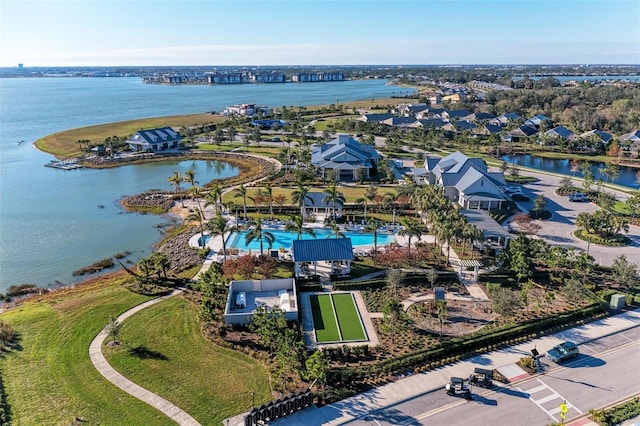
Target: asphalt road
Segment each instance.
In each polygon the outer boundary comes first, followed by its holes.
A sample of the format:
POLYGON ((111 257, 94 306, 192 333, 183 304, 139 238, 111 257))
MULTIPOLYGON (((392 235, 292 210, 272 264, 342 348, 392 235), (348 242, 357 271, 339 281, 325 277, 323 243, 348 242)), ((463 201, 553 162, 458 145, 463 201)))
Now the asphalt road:
MULTIPOLYGON (((626 236, 630 238, 632 244, 622 247, 608 247, 589 244, 574 237, 572 233, 576 232, 575 220, 578 214, 582 212, 592 213, 600 209, 595 204, 588 202, 574 202, 568 201, 567 197, 556 195, 555 191, 560 185, 561 177, 527 171, 521 175, 535 176, 539 181, 531 184, 523 185, 523 192, 530 197, 531 202, 517 202, 522 210, 528 211, 532 208, 534 199, 539 195, 543 195, 547 202, 546 209, 552 212, 552 217, 548 220, 540 220, 536 222, 542 227, 536 235, 551 244, 569 247, 576 247, 589 252, 599 265, 611 266, 615 258, 623 254, 627 256, 628 260, 636 263, 640 262, 640 226, 631 226, 626 236)), ((607 192, 615 194, 617 199, 623 202, 630 196, 623 192, 606 189, 607 192)), ((581 186, 581 183, 576 181, 576 186, 581 186)))
POLYGON ((560 404, 564 402, 568 405, 567 421, 593 408, 598 408, 640 393, 640 326, 581 345, 580 354, 576 359, 561 366, 542 358, 544 373, 513 385, 498 384, 491 390, 473 387, 471 400, 446 395, 445 389, 438 389, 404 401, 348 423, 350 425, 436 425, 459 426, 473 424, 522 426, 543 425, 560 421, 560 404))

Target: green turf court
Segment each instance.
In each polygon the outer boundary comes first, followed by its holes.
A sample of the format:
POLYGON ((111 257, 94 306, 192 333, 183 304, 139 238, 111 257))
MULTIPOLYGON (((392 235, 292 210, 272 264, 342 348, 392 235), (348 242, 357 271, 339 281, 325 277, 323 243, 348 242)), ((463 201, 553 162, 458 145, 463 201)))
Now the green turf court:
POLYGON ((316 336, 316 341, 320 343, 358 341, 366 340, 366 337, 355 302, 351 293, 340 293, 331 295, 327 294, 313 295, 310 296, 310 301, 316 336))

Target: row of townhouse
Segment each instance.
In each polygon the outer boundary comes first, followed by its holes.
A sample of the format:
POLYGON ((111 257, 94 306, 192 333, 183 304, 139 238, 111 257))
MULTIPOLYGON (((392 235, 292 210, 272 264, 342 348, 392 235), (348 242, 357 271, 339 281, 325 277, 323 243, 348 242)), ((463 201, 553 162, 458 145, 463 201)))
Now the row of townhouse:
MULTIPOLYGON (((555 126, 551 118, 541 114, 525 119, 515 112, 506 113, 499 116, 483 112, 473 113, 467 110, 454 110, 435 107, 425 103, 402 104, 393 109, 391 113, 363 114, 358 120, 368 122, 374 121, 406 131, 414 130, 419 128, 438 130, 451 133, 468 132, 474 137, 487 137, 493 135, 498 135, 503 142, 518 142, 525 138, 536 137, 540 143, 553 144, 562 141, 570 141, 574 150, 587 152, 606 148, 613 140, 613 134, 597 129, 593 129, 582 133, 576 133, 563 125, 555 126)), ((638 140, 639 130, 620 136, 619 141, 622 149, 636 155, 640 152, 640 144, 638 140)))

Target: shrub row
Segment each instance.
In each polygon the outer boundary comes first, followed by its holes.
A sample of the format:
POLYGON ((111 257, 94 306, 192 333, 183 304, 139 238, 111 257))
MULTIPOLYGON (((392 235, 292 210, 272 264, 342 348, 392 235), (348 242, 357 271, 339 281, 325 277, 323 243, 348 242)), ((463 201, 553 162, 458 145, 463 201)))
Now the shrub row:
POLYGON ((11 412, 7 397, 6 392, 3 381, 1 371, 0 372, 0 425, 11 425, 11 412))
MULTIPOLYGON (((377 278, 369 280, 356 282, 354 281, 338 281, 333 283, 334 289, 341 290, 369 290, 381 288, 386 286, 386 280, 383 278, 377 278)), ((408 273, 403 281, 403 285, 409 285, 428 284, 429 282, 425 274, 419 273, 408 273)), ((458 275, 454 272, 438 272, 438 278, 434 284, 446 282, 458 282, 458 275)))
POLYGON ((384 374, 394 374, 411 369, 416 369, 446 359, 453 361, 502 346, 522 342, 542 335, 549 330, 555 330, 603 316, 607 308, 605 304, 597 304, 542 320, 536 320, 515 326, 509 325, 490 330, 481 330, 476 333, 466 336, 459 336, 439 345, 422 349, 400 357, 380 361, 373 365, 364 366, 359 368, 337 368, 332 371, 333 378, 341 382, 345 380, 361 380, 365 378, 374 378, 384 374))
POLYGON ((640 416, 640 398, 637 397, 632 400, 606 410, 590 410, 592 420, 596 421, 605 426, 610 426, 622 424, 625 421, 640 416))

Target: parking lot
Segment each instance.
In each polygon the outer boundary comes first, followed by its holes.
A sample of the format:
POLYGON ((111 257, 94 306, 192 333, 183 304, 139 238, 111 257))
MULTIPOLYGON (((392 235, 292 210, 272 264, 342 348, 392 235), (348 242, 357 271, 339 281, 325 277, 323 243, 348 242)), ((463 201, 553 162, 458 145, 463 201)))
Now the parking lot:
MULTIPOLYGON (((553 214, 550 219, 537 221, 541 228, 537 236, 552 244, 577 247, 583 250, 589 250, 589 254, 593 256, 596 262, 609 267, 615 258, 623 254, 632 262, 640 263, 640 227, 632 226, 626 235, 631 239, 631 245, 623 247, 606 247, 584 242, 574 237, 572 233, 576 231, 575 220, 578 214, 582 212, 592 213, 600 208, 590 202, 571 202, 564 196, 556 195, 555 191, 560 185, 560 177, 526 171, 522 171, 521 175, 534 176, 540 180, 532 184, 522 185, 522 191, 530 200, 516 202, 520 209, 528 212, 533 206, 533 202, 538 195, 543 195, 547 203, 545 208, 553 214)), ((615 193, 618 200, 624 201, 628 198, 628 194, 607 189, 606 191, 615 193)), ((581 182, 576 181, 576 186, 581 186, 581 182)))

